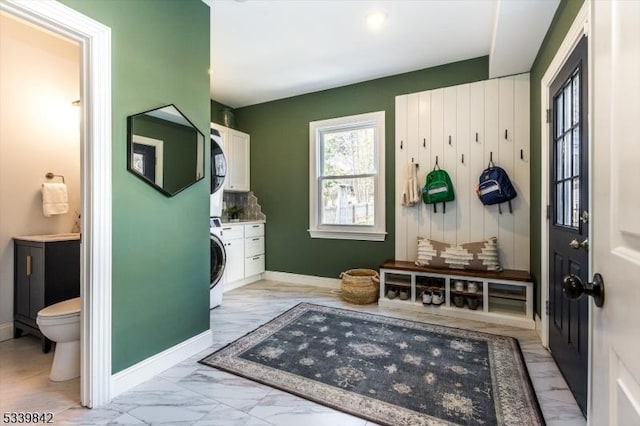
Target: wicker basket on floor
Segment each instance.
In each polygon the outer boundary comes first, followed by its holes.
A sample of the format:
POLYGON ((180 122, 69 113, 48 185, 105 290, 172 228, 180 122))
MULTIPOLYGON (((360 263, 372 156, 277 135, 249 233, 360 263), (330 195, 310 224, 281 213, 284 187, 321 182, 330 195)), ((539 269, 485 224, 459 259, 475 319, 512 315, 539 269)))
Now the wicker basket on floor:
POLYGON ((369 269, 352 269, 345 272, 341 273, 342 282, 341 287, 342 290, 341 295, 345 301, 356 304, 369 304, 377 301, 379 294, 379 276, 377 271, 369 269))

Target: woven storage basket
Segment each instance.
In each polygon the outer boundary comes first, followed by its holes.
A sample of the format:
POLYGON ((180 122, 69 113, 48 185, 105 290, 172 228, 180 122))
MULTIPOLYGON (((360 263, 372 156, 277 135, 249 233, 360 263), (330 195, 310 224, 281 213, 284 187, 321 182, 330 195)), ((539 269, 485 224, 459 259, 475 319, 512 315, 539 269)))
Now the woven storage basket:
POLYGON ((356 304, 369 304, 377 301, 379 294, 379 275, 375 270, 367 269, 354 269, 341 273, 342 282, 341 287, 342 290, 341 295, 345 301, 356 304))

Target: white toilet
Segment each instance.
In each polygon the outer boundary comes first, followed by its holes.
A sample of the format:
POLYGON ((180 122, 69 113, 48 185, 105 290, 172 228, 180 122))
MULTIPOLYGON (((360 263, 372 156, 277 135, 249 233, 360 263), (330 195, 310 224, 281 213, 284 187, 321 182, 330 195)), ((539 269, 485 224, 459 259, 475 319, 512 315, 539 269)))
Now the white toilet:
POLYGON ((47 338, 56 343, 53 362, 49 378, 53 381, 66 381, 80 376, 80 297, 61 302, 47 307, 39 311, 36 320, 40 330, 47 338))

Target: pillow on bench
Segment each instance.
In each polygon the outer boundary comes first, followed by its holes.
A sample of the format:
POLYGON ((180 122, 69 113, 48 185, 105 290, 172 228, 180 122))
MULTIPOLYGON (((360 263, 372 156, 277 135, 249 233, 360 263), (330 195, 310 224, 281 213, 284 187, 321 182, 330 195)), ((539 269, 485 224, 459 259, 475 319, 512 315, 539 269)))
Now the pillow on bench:
POLYGON ((484 241, 467 243, 459 245, 455 245, 441 242, 423 237, 418 237, 417 256, 416 265, 438 268, 459 269, 485 271, 502 271, 502 267, 500 263, 496 237, 491 237, 484 241))

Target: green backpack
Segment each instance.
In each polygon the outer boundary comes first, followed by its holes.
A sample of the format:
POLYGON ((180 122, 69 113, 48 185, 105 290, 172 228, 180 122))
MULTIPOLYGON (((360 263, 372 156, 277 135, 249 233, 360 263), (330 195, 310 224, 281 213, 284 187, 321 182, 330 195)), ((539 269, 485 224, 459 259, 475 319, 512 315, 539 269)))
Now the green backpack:
POLYGON ((437 211, 436 204, 442 202, 443 204, 443 214, 446 213, 446 202, 455 200, 454 190, 452 182, 447 172, 443 170, 436 164, 436 166, 426 177, 425 185, 422 189, 422 197, 425 204, 433 204, 435 214, 437 211))

